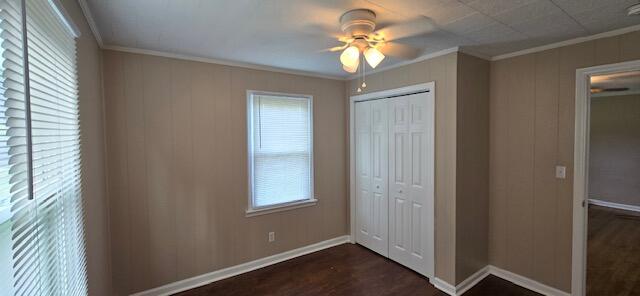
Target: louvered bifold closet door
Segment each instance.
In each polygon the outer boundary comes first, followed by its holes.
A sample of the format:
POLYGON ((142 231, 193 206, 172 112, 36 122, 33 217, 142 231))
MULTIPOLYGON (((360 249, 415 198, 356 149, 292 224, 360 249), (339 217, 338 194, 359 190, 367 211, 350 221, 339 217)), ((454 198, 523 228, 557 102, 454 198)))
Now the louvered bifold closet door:
POLYGON ((26 0, 28 60, 31 111, 33 159, 33 192, 36 205, 37 217, 35 228, 37 236, 40 295, 78 295, 86 293, 83 221, 80 180, 80 136, 77 86, 75 37, 67 30, 48 0, 26 0))

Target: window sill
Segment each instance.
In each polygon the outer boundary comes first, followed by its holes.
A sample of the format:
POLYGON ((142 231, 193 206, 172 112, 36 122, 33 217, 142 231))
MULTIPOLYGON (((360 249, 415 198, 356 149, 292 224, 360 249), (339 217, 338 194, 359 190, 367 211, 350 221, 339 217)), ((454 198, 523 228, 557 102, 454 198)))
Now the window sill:
POLYGON ((305 200, 292 202, 288 203, 265 207, 255 209, 251 209, 246 211, 246 217, 250 217, 268 214, 278 212, 291 210, 315 205, 319 201, 316 199, 308 199, 310 200, 305 200))

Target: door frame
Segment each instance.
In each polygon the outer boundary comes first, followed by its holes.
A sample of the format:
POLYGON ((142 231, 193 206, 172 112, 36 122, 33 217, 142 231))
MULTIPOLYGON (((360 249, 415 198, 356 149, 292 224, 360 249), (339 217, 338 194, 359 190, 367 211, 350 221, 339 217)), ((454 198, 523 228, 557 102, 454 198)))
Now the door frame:
MULTIPOLYGON (((355 112, 355 102, 379 99, 398 96, 407 95, 413 93, 427 91, 432 99, 428 103, 432 104, 432 121, 429 121, 432 125, 434 132, 434 146, 435 144, 435 81, 423 83, 399 88, 379 91, 360 95, 350 96, 349 101, 349 182, 350 189, 349 194, 350 215, 349 217, 350 229, 350 243, 356 244, 356 212, 355 163, 355 124, 354 120, 355 112)), ((427 266, 427 277, 432 278, 435 272, 435 221, 434 217, 435 213, 435 172, 430 172, 432 180, 428 180, 434 185, 429 193, 428 202, 431 212, 427 217, 427 221, 429 226, 427 230, 427 256, 431 266, 427 266)), ((432 156, 435 171, 435 149, 432 156)))
POLYGON ((587 234, 588 218, 588 180, 589 146, 590 102, 590 76, 640 70, 640 60, 576 69, 575 126, 574 157, 573 200, 572 268, 572 296, 584 296, 586 291, 587 234))

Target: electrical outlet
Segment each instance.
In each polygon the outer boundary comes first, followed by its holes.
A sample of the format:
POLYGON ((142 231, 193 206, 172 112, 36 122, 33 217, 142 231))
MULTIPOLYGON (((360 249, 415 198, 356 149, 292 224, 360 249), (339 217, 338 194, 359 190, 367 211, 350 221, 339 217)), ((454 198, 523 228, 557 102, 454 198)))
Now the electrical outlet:
POLYGON ((275 240, 275 232, 269 232, 268 235, 268 241, 270 242, 274 242, 275 240))
POLYGON ((566 177, 566 167, 564 166, 556 166, 556 178, 559 179, 565 179, 566 177))

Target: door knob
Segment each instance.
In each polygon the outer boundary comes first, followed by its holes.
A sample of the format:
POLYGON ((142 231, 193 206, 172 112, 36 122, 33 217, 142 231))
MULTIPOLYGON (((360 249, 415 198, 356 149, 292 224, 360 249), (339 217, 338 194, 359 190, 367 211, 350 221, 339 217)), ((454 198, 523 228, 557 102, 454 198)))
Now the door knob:
POLYGON ((377 184, 376 189, 379 189, 381 187, 378 185, 377 184))
POLYGON ((402 193, 404 192, 400 189, 399 191, 398 189, 398 193, 402 193))

